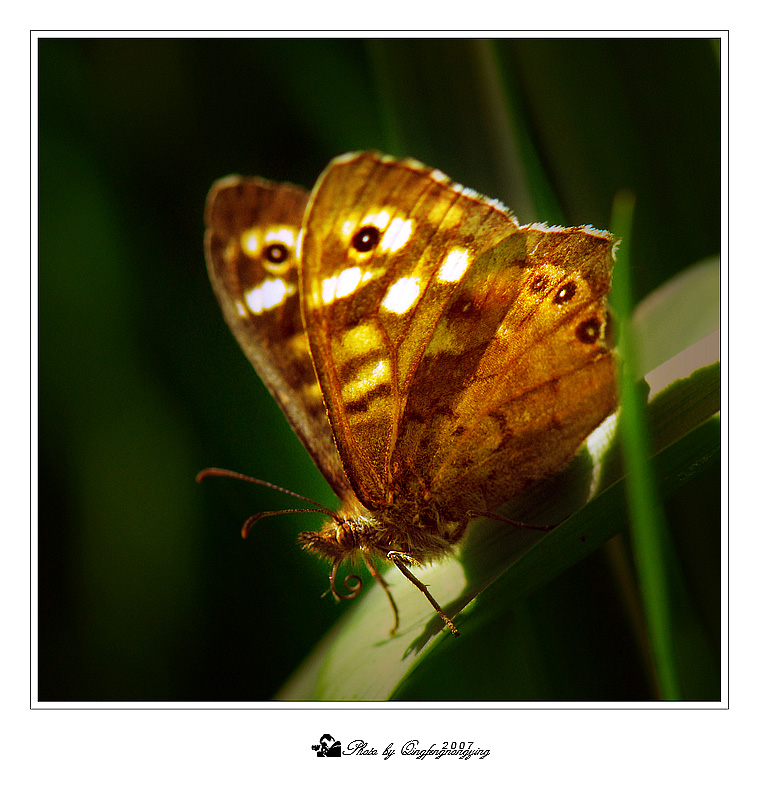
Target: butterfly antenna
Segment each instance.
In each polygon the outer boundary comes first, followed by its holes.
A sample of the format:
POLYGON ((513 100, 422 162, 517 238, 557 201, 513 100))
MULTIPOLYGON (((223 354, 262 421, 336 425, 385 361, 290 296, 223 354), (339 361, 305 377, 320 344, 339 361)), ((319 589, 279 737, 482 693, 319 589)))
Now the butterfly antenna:
POLYGON ((228 477, 244 481, 275 490, 311 504, 316 508, 297 508, 260 512, 247 519, 242 527, 242 537, 246 539, 250 530, 260 519, 266 517, 294 513, 305 513, 319 511, 336 520, 339 519, 336 513, 316 501, 292 491, 263 480, 248 476, 244 474, 221 468, 207 468, 199 472, 196 476, 196 481, 200 484, 206 477, 228 477))
POLYGON ((347 575, 344 580, 344 584, 349 593, 341 594, 336 587, 336 579, 337 571, 341 562, 339 558, 334 560, 330 576, 330 590, 337 601, 343 600, 352 599, 358 596, 362 588, 363 583, 359 575, 352 574, 347 575))

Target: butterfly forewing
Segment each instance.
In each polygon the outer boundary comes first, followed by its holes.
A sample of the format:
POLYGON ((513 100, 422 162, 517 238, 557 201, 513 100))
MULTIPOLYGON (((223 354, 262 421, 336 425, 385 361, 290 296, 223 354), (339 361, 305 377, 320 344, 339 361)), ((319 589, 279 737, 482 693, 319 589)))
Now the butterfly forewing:
POLYGON ((277 184, 261 179, 232 176, 216 182, 209 193, 206 209, 206 257, 211 281, 227 322, 245 353, 323 473, 340 496, 345 496, 349 490, 332 437, 301 318, 296 245, 309 195, 304 189, 288 184, 277 184))
MULTIPOLYGON (((366 153, 338 158, 323 173, 312 194, 304 225, 302 277, 303 312, 316 368, 341 458, 358 498, 369 508, 383 507, 390 501, 392 480, 390 472, 393 454, 406 432, 400 428, 412 386, 425 350, 442 325, 449 324, 444 315, 468 266, 518 226, 507 210, 450 182, 443 174, 414 163, 366 153)), ((425 393, 443 391, 445 385, 425 387, 425 393)))

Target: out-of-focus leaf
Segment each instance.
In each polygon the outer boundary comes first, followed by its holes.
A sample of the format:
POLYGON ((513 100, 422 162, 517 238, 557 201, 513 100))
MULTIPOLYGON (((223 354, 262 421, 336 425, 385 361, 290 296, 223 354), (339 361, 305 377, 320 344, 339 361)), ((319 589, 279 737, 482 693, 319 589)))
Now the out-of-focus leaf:
POLYGON ((720 262, 717 256, 701 261, 672 278, 643 300, 637 307, 633 316, 633 324, 636 330, 636 350, 641 376, 646 374, 718 331, 720 326, 720 262))

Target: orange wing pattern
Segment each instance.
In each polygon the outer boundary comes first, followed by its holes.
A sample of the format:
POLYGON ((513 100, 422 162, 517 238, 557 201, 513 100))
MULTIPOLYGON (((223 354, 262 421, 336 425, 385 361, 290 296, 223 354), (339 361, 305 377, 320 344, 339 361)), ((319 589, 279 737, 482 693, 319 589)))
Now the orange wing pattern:
POLYGON ((507 209, 416 163, 365 153, 336 158, 316 184, 305 216, 301 279, 303 314, 314 362, 341 460, 357 496, 369 509, 387 508, 401 492, 436 498, 437 506, 451 519, 500 504, 534 480, 560 467, 614 406, 614 367, 604 343, 605 301, 610 282, 613 239, 607 234, 585 228, 559 229, 519 225, 507 209))

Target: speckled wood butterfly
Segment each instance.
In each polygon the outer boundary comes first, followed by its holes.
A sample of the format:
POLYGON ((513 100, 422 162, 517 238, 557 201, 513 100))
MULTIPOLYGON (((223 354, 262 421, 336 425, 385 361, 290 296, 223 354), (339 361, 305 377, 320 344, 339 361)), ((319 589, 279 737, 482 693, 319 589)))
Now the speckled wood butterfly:
MULTIPOLYGON (((211 280, 229 327, 342 503, 339 513, 318 506, 329 517, 320 531, 301 533, 301 546, 332 561, 331 589, 336 598, 356 596, 361 586, 355 575, 345 579, 346 595, 336 589, 336 569, 345 558, 362 559, 389 597, 398 628, 398 611, 376 563, 391 562, 424 593, 454 635, 459 632, 410 568, 451 553, 473 517, 504 519, 493 511, 534 482, 566 465, 586 437, 615 407, 615 366, 604 337, 614 246, 613 236, 589 227, 562 228, 536 224, 520 226, 508 209, 415 162, 371 153, 351 153, 332 160, 310 194, 295 186, 233 176, 216 182, 209 195, 206 213, 206 254, 211 280)), ((260 512, 245 523, 244 532, 261 517, 282 512, 260 512)), ((234 474, 212 468, 198 476, 234 474)))

